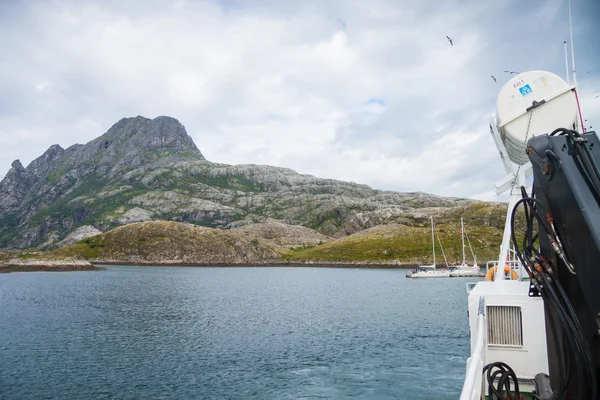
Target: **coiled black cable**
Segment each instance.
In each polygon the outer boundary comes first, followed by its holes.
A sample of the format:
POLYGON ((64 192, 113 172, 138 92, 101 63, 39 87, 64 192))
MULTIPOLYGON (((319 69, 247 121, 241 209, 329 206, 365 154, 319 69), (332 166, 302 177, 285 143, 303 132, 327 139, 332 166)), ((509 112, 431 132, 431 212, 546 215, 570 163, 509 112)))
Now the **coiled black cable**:
POLYGON ((495 362, 487 365, 483 368, 483 372, 486 376, 488 385, 488 395, 490 400, 503 400, 507 399, 512 400, 521 400, 521 395, 519 389, 518 380, 516 375, 512 368, 505 363, 501 362, 495 362), (514 392, 511 388, 511 380, 514 386, 514 392), (497 379, 497 386, 493 385, 497 379))

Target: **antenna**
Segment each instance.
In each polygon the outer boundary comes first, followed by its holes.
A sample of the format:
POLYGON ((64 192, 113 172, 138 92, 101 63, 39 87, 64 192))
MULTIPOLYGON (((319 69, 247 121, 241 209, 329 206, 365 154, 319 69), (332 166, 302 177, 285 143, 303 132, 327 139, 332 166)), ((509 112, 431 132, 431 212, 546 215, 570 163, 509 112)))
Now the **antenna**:
POLYGON ((565 63, 566 63, 566 80, 568 86, 570 83, 570 78, 568 62, 567 41, 564 41, 565 63))
POLYGON ((572 26, 571 9, 571 2, 570 0, 568 1, 569 17, 570 38, 571 44, 571 54, 573 71, 573 83, 576 87, 577 85, 576 74, 575 59, 574 55, 573 34, 572 26))
POLYGON ((577 107, 579 116, 579 121, 581 124, 579 127, 578 121, 575 122, 574 127, 578 132, 580 127, 585 134, 586 130, 584 125, 579 102, 579 98, 577 92, 577 86, 576 72, 574 52, 573 35, 572 25, 571 10, 571 0, 568 0, 569 18, 570 39, 571 43, 571 54, 573 70, 573 79, 574 91, 577 103, 577 107))

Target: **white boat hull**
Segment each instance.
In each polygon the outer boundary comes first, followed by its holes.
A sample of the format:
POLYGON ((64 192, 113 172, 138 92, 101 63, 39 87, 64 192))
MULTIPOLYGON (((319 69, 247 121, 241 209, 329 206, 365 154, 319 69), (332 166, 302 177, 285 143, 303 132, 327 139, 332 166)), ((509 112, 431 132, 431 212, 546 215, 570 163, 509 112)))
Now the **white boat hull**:
POLYGON ((407 277, 414 278, 446 278, 450 277, 450 272, 448 271, 418 271, 407 275, 407 277))
POLYGON ((479 269, 458 269, 450 272, 450 277, 480 277, 482 273, 479 269))

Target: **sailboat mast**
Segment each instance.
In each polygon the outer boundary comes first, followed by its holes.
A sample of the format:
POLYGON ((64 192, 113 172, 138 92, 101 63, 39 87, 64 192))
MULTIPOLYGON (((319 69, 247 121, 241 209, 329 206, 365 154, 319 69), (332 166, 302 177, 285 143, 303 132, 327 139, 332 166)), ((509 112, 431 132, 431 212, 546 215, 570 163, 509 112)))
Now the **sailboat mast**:
POLYGON ((435 270, 436 261, 435 256, 435 244, 434 231, 434 227, 433 218, 431 215, 430 220, 431 218, 431 223, 432 241, 433 259, 433 264, 435 270))
POLYGON ((464 222, 462 217, 461 219, 461 230, 462 248, 462 252, 463 258, 462 263, 463 267, 466 263, 465 249, 464 236, 464 222))

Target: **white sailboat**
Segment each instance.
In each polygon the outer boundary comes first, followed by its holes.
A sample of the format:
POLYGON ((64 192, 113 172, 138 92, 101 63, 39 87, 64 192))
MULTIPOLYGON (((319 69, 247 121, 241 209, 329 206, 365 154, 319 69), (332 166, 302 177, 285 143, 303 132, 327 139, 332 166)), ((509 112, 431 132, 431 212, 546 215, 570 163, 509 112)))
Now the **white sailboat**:
MULTIPOLYGON (((437 269, 436 266, 435 239, 435 229, 433 219, 433 217, 430 217, 431 221, 432 246, 433 256, 433 264, 421 266, 419 269, 415 270, 405 276, 412 278, 443 278, 450 277, 450 273, 448 269, 437 269)), ((441 240, 440 242, 440 248, 441 246, 441 240)))
POLYGON ((471 253, 473 257, 473 265, 469 265, 466 261, 465 242, 465 238, 464 221, 461 217, 461 228, 462 250, 462 261, 461 265, 457 266, 454 270, 450 272, 450 277, 472 277, 480 275, 480 268, 477 264, 477 261, 467 236, 468 243, 471 253))

